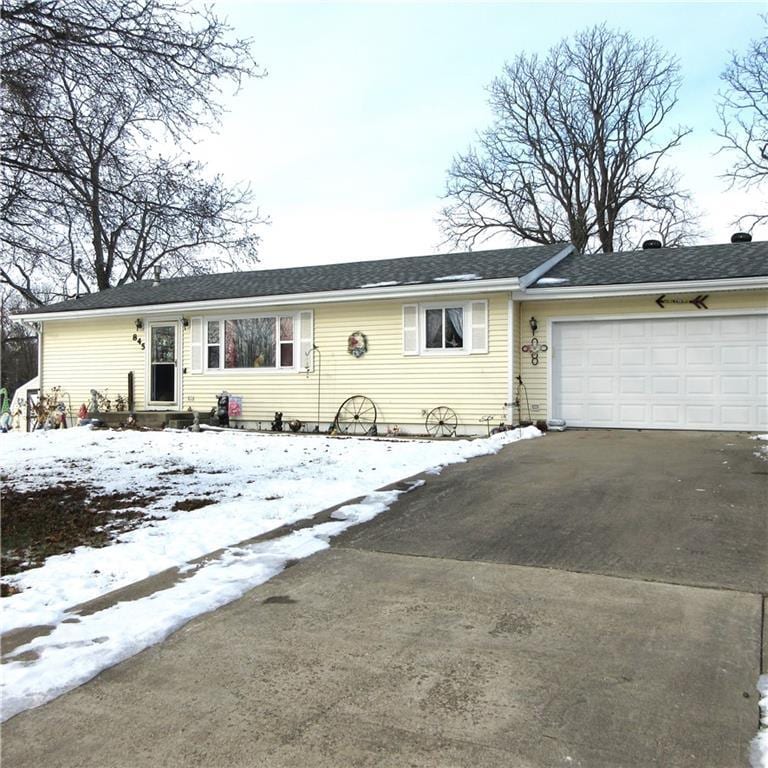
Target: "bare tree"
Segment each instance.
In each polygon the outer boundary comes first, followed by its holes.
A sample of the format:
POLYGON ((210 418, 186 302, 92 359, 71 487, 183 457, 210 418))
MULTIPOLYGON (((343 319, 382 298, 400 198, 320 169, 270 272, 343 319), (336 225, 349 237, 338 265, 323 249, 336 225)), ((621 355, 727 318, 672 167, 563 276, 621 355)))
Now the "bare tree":
MULTIPOLYGON (((732 53, 731 60, 721 76, 727 88, 719 94, 718 113, 721 125, 716 134, 723 140, 722 151, 726 151, 733 160, 733 166, 724 176, 730 181, 730 186, 745 189, 762 189, 768 179, 768 35, 752 40, 746 54, 732 53)), ((759 223, 768 221, 768 200, 763 200, 761 205, 762 211, 746 214, 738 220, 739 226, 745 226, 751 230, 759 223)), ((762 17, 764 26, 768 27, 768 15, 762 17)))
POLYGON ((22 309, 22 299, 7 289, 0 288, 0 387, 6 388, 9 397, 13 396, 14 391, 22 384, 32 379, 37 374, 37 337, 34 331, 21 323, 14 322, 9 315, 22 309))
POLYGON ((262 221, 247 188, 230 187, 192 160, 183 147, 192 134, 215 123, 221 113, 220 86, 227 81, 237 87, 242 77, 261 74, 250 56, 248 41, 227 41, 228 27, 207 11, 198 12, 166 0, 8 0, 1 9, 4 25, 3 113, 6 128, 2 142, 3 254, 0 258, 0 281, 13 287, 29 302, 38 303, 62 294, 63 279, 80 265, 83 290, 99 290, 140 278, 160 262, 171 275, 210 270, 210 258, 230 267, 255 261, 258 238, 254 227, 262 221))
POLYGON ((680 187, 678 175, 664 164, 669 153, 689 131, 678 126, 664 139, 656 135, 675 104, 680 80, 678 64, 651 41, 640 42, 599 25, 560 43, 544 59, 520 54, 488 88, 495 123, 478 136, 478 146, 455 158, 448 176, 442 225, 450 241, 469 247, 500 232, 516 240, 546 244, 570 240, 578 249, 610 251, 631 241, 640 232, 663 221, 670 246, 689 234, 695 218, 689 210, 689 197, 680 187))

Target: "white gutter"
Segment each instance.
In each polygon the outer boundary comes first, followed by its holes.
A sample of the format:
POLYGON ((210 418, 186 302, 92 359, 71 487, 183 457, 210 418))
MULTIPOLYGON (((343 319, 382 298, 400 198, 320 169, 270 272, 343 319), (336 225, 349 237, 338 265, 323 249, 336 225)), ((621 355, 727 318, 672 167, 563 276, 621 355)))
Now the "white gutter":
POLYGON ((496 279, 432 283, 408 286, 402 285, 379 288, 332 291, 208 300, 201 301, 135 305, 127 307, 104 308, 85 310, 18 314, 11 317, 24 322, 51 320, 125 316, 148 314, 159 317, 185 312, 189 313, 223 309, 284 306, 299 304, 314 304, 347 301, 367 301, 373 299, 394 299, 446 295, 462 295, 479 293, 516 291, 521 286, 517 277, 496 279))
POLYGON ((38 378, 39 380, 38 385, 39 397, 41 397, 44 391, 43 362, 44 329, 43 324, 39 324, 36 329, 38 338, 38 347, 37 354, 38 358, 37 362, 38 366, 38 378))
POLYGON ((768 289, 768 276, 761 276, 711 280, 677 281, 649 283, 578 286, 563 286, 523 288, 517 292, 516 299, 521 300, 541 299, 546 300, 577 298, 588 298, 650 294, 657 293, 717 291, 760 289, 768 289))
POLYGON ((519 282, 522 289, 526 289, 530 285, 535 282, 561 261, 567 256, 575 252, 575 247, 569 243, 565 248, 553 256, 519 279, 519 282))

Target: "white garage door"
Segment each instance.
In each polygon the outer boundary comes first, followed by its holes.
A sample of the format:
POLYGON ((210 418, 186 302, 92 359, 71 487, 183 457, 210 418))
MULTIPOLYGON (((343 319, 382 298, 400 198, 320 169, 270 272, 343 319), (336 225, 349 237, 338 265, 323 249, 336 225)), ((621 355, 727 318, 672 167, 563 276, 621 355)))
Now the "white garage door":
POLYGON ((552 328, 552 416, 565 419, 570 426, 688 429, 768 430, 768 315, 740 315, 664 319, 554 322, 552 328))

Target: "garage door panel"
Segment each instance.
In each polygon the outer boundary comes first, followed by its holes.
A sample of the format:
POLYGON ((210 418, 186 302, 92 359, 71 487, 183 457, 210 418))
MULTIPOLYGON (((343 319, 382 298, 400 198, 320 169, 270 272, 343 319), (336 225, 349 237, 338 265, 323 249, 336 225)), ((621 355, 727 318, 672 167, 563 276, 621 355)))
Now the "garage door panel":
POLYGON ((592 367, 606 367, 613 370, 615 363, 615 354, 618 350, 608 349, 596 349, 589 349, 587 354, 588 364, 592 367))
POLYGON ((685 395, 715 395, 715 381, 710 374, 705 376, 685 376, 685 395))
POLYGON ((664 341, 673 340, 678 340, 682 334, 682 329, 680 321, 673 321, 661 324, 648 322, 647 326, 650 331, 650 335, 655 339, 664 341))
POLYGON ((617 333, 617 329, 605 324, 596 324, 588 327, 587 335, 590 342, 607 342, 613 340, 617 333))
POLYGON ((661 319, 558 322, 553 323, 553 416, 576 426, 595 426, 761 430, 768 429, 768 316, 762 315, 722 316, 661 319))
POLYGON ((622 340, 629 341, 633 339, 644 339, 647 335, 647 330, 644 323, 626 323, 619 325, 619 336, 622 340))
POLYGON ((735 366, 742 369, 750 364, 751 359, 753 356, 753 351, 748 344, 731 345, 720 347, 720 361, 723 366, 735 366))
POLYGON ((624 395, 630 395, 645 394, 647 389, 647 380, 645 376, 622 376, 619 380, 620 393, 624 395))
POLYGON ((584 379, 580 377, 575 377, 569 376, 567 377, 563 377, 561 381, 561 390, 565 398, 577 395, 582 395, 584 392, 584 379))
POLYGON ((736 317, 734 318, 722 318, 719 323, 720 334, 724 337, 733 337, 748 338, 752 332, 755 318, 749 317, 740 318, 736 317))
POLYGON ((721 421, 732 424, 744 429, 748 429, 753 417, 752 409, 746 406, 737 406, 722 406, 720 410, 720 415, 721 421))
POLYGON ((747 376, 729 376, 721 377, 721 395, 727 396, 732 395, 751 395, 755 383, 752 378, 747 376))
POLYGON ((622 367, 629 367, 636 366, 643 367, 647 365, 648 357, 648 350, 644 348, 634 347, 626 347, 619 350, 619 362, 622 367))
POLYGON ((624 403, 619 406, 619 419, 628 426, 641 426, 648 420, 647 407, 643 402, 639 403, 624 403))
POLYGON ((676 427, 681 426, 683 422, 681 410, 681 406, 677 404, 665 404, 655 403, 651 405, 651 417, 653 421, 661 426, 676 427))
POLYGON ((588 393, 591 395, 614 395, 614 381, 613 376, 591 376, 587 378, 588 386, 588 393))
POLYGON ((715 331, 713 321, 697 318, 695 319, 682 321, 686 337, 694 340, 704 338, 710 339, 715 331))
POLYGON ((712 405, 694 405, 685 407, 685 417, 686 425, 690 427, 709 429, 715 428, 717 424, 716 413, 716 408, 712 405))
POLYGON ((654 376, 652 379, 652 385, 651 390, 653 394, 664 395, 676 395, 680 394, 680 381, 678 377, 666 376, 654 376))
POLYGON ((687 366, 712 366, 715 362, 715 348, 711 345, 701 346, 698 345, 694 346, 690 346, 685 349, 685 362, 687 366))
POLYGON ((650 349, 651 357, 652 366, 680 366, 680 350, 676 347, 653 347, 650 349))
POLYGON ((587 415, 590 420, 597 424, 610 425, 615 421, 615 416, 613 404, 604 404, 591 402, 587 407, 587 415))

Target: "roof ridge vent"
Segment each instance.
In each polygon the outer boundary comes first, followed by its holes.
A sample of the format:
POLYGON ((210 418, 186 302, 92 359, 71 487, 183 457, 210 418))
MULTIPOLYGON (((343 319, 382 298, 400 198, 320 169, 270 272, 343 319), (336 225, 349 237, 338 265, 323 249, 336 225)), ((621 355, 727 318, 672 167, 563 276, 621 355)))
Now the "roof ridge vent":
POLYGON ((642 250, 655 249, 659 249, 663 247, 661 241, 656 239, 645 240, 642 244, 642 250))
POLYGON ((735 232, 730 239, 731 243, 744 243, 752 241, 752 235, 747 232, 735 232))
POLYGON ((153 287, 158 286, 160 283, 161 268, 158 264, 154 268, 153 287))

